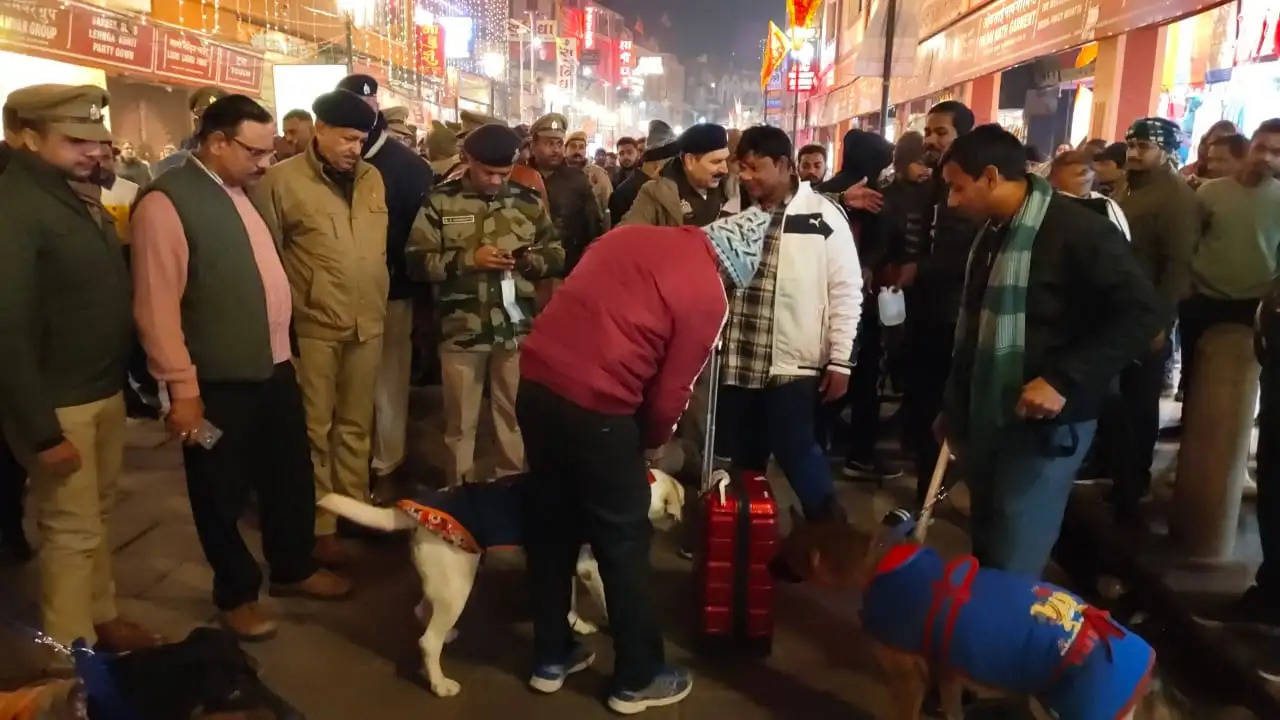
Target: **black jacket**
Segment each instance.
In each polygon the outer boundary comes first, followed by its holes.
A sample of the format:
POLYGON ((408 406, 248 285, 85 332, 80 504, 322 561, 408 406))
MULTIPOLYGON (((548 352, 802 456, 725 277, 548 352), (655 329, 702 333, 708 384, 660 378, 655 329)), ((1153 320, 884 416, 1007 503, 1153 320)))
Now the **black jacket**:
POLYGON ((918 249, 927 243, 927 234, 934 210, 933 199, 933 186, 929 182, 911 183, 899 178, 883 189, 884 207, 882 211, 886 258, 888 262, 898 264, 919 259, 909 253, 918 253, 918 249))
POLYGON ((650 179, 645 173, 637 168, 627 176, 623 182, 615 187, 609 202, 610 217, 614 219, 615 224, 619 223, 633 205, 643 184, 650 179))
MULTIPOLYGON (((1025 381, 1042 377, 1067 399, 1058 421, 1073 422, 1097 419, 1102 398, 1113 380, 1126 365, 1146 351, 1165 322, 1163 304, 1121 232, 1110 221, 1067 197, 1054 193, 1033 249, 1027 295, 1025 366, 1025 381)), ((974 359, 972 344, 956 347, 947 395, 947 412, 953 428, 962 433, 968 412, 969 381, 974 359)))
MULTIPOLYGON (((893 146, 880 135, 861 130, 855 129, 847 132, 843 140, 843 152, 840 170, 830 179, 815 188, 819 192, 827 194, 840 194, 859 182, 864 181, 873 188, 878 186, 880 175, 892 161, 893 146)), ((864 268, 879 268, 885 259, 886 230, 883 215, 846 207, 841 203, 849 219, 858 248, 860 263, 864 268)))
POLYGON ((404 252, 411 228, 434 181, 432 169, 420 156, 384 132, 380 132, 370 146, 373 154, 364 158, 379 171, 385 184, 388 215, 387 246, 387 262, 390 275, 389 300, 412 298, 415 286, 408 277, 404 252))
POLYGON ((917 324, 922 328, 936 328, 945 333, 954 326, 959 307, 968 255, 980 226, 947 206, 948 188, 936 172, 932 182, 934 203, 925 215, 926 231, 919 236, 924 245, 904 248, 906 262, 917 262, 916 293, 922 301, 915 312, 917 324))
POLYGON ((581 257, 587 246, 603 233, 603 220, 589 180, 582 170, 563 164, 550 174, 544 174, 552 221, 565 250, 565 276, 569 273, 581 257))

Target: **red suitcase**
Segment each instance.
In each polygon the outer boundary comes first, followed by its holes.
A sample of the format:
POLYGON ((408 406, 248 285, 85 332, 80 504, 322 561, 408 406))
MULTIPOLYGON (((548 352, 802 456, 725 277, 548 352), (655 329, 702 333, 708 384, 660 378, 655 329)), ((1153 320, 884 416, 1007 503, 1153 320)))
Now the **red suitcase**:
POLYGON ((701 537, 696 574, 698 586, 698 635, 709 645, 738 645, 763 654, 771 651, 774 621, 774 579, 767 568, 778 547, 777 505, 767 480, 760 473, 748 472, 732 479, 724 471, 711 472, 719 371, 717 354, 712 353, 708 416, 704 447, 701 525, 701 537))

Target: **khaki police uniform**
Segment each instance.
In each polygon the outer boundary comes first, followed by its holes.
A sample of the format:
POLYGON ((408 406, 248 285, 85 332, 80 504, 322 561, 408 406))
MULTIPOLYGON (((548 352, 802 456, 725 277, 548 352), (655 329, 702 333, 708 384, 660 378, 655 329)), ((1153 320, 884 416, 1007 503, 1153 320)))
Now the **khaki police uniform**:
MULTIPOLYGON (((373 166, 361 160, 355 169, 353 184, 348 188, 339 187, 326 171, 313 145, 306 152, 275 165, 250 193, 276 238, 292 291, 294 331, 297 337, 299 386, 302 390, 318 498, 332 491, 361 500, 368 499, 375 377, 381 362, 389 283, 386 252, 388 214, 382 177, 373 166)), ((336 516, 317 510, 316 536, 333 535, 336 530, 336 516)))
MULTIPOLYGON (((118 618, 107 530, 123 459, 125 411, 121 390, 131 334, 130 283, 112 218, 74 193, 64 174, 32 154, 18 150, 0 180, 0 224, 6 231, 0 250, 0 351, 6 365, 0 376, 0 409, 8 442, 31 474, 30 506, 43 540, 38 561, 41 581, 40 604, 44 631, 65 644, 81 636, 91 645, 96 641, 95 626, 118 618), (81 468, 68 475, 49 474, 36 461, 37 454, 65 440, 77 447, 81 468)), ((39 85, 10 93, 6 104, 23 120, 47 122, 50 130, 80 140, 107 142, 112 138, 103 121, 108 93, 94 86, 39 85)))

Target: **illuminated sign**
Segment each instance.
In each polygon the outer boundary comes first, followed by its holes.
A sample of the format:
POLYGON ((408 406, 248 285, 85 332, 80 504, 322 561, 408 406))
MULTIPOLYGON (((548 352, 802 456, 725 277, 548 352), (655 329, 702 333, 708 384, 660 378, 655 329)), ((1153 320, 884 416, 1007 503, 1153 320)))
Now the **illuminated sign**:
POLYGON ((418 59, 417 68, 419 73, 432 77, 443 78, 445 74, 446 60, 446 47, 444 39, 445 35, 440 25, 436 24, 415 27, 418 46, 418 59))
POLYGON ((811 66, 804 66, 797 63, 792 65, 791 69, 787 73, 786 88, 788 92, 812 92, 816 85, 816 75, 811 68, 811 66))
POLYGON ((574 67, 575 63, 575 39, 571 37, 557 38, 556 48, 557 70, 557 86, 563 92, 572 93, 574 89, 575 77, 574 67))
POLYGON ((584 46, 589 49, 594 47, 595 43, 595 34, 597 22, 595 8, 588 7, 585 16, 584 41, 584 46))
POLYGON ((633 41, 629 40, 619 40, 618 45, 618 70, 621 86, 628 88, 643 87, 643 80, 636 72, 636 60, 633 41))
POLYGON ((444 31, 444 43, 445 55, 447 59, 467 59, 473 57, 474 32, 475 24, 473 19, 469 17, 438 17, 438 23, 444 31))
POLYGON ((639 59, 632 73, 635 76, 660 75, 664 73, 662 56, 646 56, 639 59))
POLYGON ((537 20, 535 23, 535 34, 540 38, 549 42, 555 39, 555 34, 556 24, 554 20, 537 20))

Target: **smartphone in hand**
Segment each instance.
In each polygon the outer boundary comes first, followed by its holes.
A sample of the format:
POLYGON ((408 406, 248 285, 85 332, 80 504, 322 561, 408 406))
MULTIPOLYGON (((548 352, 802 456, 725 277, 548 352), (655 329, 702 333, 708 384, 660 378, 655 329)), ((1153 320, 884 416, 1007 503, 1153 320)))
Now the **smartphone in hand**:
POLYGON ((211 450, 221 438, 223 434, 221 430, 204 418, 192 437, 195 442, 206 450, 211 450))

